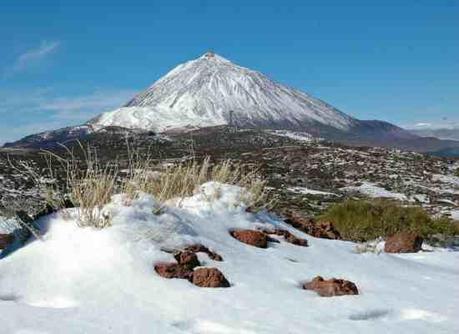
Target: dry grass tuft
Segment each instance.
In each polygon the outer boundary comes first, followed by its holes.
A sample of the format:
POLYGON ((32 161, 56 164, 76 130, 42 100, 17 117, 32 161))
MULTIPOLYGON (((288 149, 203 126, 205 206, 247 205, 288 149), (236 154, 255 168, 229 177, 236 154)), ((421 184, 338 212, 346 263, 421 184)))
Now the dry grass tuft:
POLYGON ((117 164, 102 166, 98 159, 96 151, 90 147, 84 148, 80 143, 79 145, 84 157, 82 160, 77 159, 75 153, 66 148, 69 158, 59 156, 51 152, 47 152, 49 175, 56 178, 52 162, 57 161, 65 171, 64 177, 65 181, 64 189, 60 189, 56 184, 50 184, 45 188, 47 201, 52 206, 57 209, 64 207, 64 202, 70 200, 77 209, 78 215, 78 224, 81 226, 91 226, 97 228, 103 228, 110 225, 110 220, 103 214, 102 210, 103 206, 109 202, 112 195, 116 193, 117 186, 118 172, 117 164))
POLYGON ((159 211, 166 201, 177 198, 179 206, 183 198, 192 195, 199 186, 206 182, 210 181, 241 186, 247 189, 241 200, 254 211, 270 207, 274 204, 269 198, 266 188, 266 181, 260 177, 255 169, 249 170, 240 163, 227 160, 211 163, 211 158, 207 157, 200 162, 192 160, 165 167, 149 158, 142 158, 139 154, 128 152, 128 173, 119 173, 118 163, 101 165, 96 152, 92 147, 84 147, 79 143, 80 155, 64 146, 68 156, 60 156, 50 151, 44 152, 48 167, 48 174, 46 178, 35 173, 27 166, 22 166, 23 172, 29 175, 41 190, 46 199, 47 204, 58 210, 65 207, 69 201, 76 207, 78 215, 78 225, 83 226, 89 226, 97 228, 104 228, 111 225, 110 219, 102 211, 103 207, 110 202, 112 195, 119 193, 124 193, 128 202, 137 198, 142 193, 152 194, 160 205, 159 211))
POLYGON ((246 188, 247 192, 243 199, 244 203, 252 209, 257 210, 268 207, 273 203, 268 200, 268 194, 266 190, 266 181, 261 178, 255 170, 245 171, 243 167, 240 163, 234 163, 230 160, 221 161, 211 165, 210 157, 206 157, 202 162, 193 161, 181 163, 177 165, 170 166, 161 172, 158 172, 158 168, 149 161, 144 162, 141 166, 135 164, 135 168, 131 168, 130 176, 125 184, 124 192, 131 198, 135 198, 141 192, 150 194, 154 196, 158 202, 163 203, 168 200, 173 199, 182 199, 193 194, 196 189, 205 182, 212 181, 228 184, 237 185, 246 188))

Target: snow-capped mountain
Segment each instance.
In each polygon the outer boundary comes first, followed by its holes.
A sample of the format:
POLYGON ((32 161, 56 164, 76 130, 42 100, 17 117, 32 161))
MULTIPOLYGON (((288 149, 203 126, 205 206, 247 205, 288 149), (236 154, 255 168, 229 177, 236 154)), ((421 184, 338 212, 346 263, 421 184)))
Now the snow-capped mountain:
POLYGON ((356 124, 356 120, 324 102, 300 91, 285 86, 273 81, 261 73, 239 66, 216 54, 209 52, 201 57, 178 66, 146 90, 136 96, 121 108, 102 114, 90 123, 96 128, 110 126, 120 126, 158 131, 189 127, 205 127, 232 123, 239 126, 259 127, 281 129, 303 129, 307 126, 320 125, 346 131, 356 124))
POLYGON ((198 58, 179 65, 120 108, 104 113, 80 126, 61 129, 28 136, 14 143, 6 143, 5 147, 39 148, 56 146, 57 143, 64 143, 102 131, 140 131, 145 130, 157 133, 172 130, 194 129, 224 125, 234 125, 240 128, 250 128, 276 130, 292 130, 328 140, 354 145, 393 147, 422 152, 439 152, 443 155, 457 156, 459 149, 459 141, 422 137, 387 122, 375 120, 359 120, 344 113, 332 106, 303 92, 280 84, 270 79, 261 73, 239 66, 216 54, 209 52, 198 58))

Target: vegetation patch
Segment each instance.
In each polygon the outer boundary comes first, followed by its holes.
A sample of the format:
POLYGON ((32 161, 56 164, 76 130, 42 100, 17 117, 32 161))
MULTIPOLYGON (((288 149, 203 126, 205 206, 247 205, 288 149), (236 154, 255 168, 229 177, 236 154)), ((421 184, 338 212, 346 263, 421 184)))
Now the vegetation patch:
POLYGON ((341 203, 333 204, 323 213, 317 219, 331 221, 344 239, 361 242, 372 240, 382 237, 387 237, 401 231, 409 231, 417 233, 425 238, 438 234, 446 236, 457 235, 459 231, 456 225, 449 219, 444 217, 434 218, 429 215, 426 211, 419 207, 411 207, 402 206, 398 203, 394 201, 379 199, 374 200, 347 200, 341 203))

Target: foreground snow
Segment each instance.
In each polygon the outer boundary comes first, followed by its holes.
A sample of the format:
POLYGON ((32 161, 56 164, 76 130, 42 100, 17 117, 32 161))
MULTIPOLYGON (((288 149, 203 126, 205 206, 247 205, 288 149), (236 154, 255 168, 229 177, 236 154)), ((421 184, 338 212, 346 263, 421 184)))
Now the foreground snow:
POLYGON ((459 294, 459 252, 438 251, 401 255, 355 254, 353 243, 312 238, 268 216, 246 213, 240 201, 241 189, 208 182, 195 196, 183 200, 180 208, 171 205, 160 216, 152 213, 156 204, 151 197, 145 196, 127 206, 121 195, 105 208, 112 216, 113 226, 101 231, 76 227, 72 212, 56 214, 42 219, 41 223, 47 230, 43 242, 35 241, 0 261, 0 297, 1 331, 7 333, 395 333, 451 333, 459 331, 457 298, 459 294), (172 261, 172 256, 160 248, 174 248, 197 242, 202 243, 222 255, 225 262, 215 262, 199 254, 201 262, 206 266, 218 267, 233 285, 226 289, 208 289, 196 287, 184 280, 170 280, 159 277, 152 268, 156 261, 172 261), (280 225, 297 235, 308 239, 311 247, 303 248, 282 242, 267 249, 259 249, 241 243, 229 236, 228 228, 253 228, 261 224, 280 225), (327 298, 320 297, 313 292, 300 289, 300 283, 317 275, 349 279, 357 284, 362 295, 327 298))

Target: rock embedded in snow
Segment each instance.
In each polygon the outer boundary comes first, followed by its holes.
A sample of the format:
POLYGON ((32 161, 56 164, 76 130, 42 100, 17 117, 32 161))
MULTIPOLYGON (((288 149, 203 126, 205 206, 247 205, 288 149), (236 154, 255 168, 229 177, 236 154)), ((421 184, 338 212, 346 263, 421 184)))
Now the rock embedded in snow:
POLYGON ((359 293, 357 286, 352 282, 347 280, 339 279, 334 278, 327 280, 320 276, 316 276, 312 281, 308 282, 303 285, 303 289, 316 291, 320 296, 325 297, 339 296, 348 295, 358 295, 359 293))
POLYGON ((278 236, 282 236, 287 242, 298 246, 308 247, 308 243, 306 239, 300 238, 297 237, 287 230, 281 229, 275 229, 271 231, 267 230, 262 231, 267 234, 273 234, 278 236))
POLYGON ((332 223, 328 221, 316 221, 311 218, 304 217, 298 213, 294 212, 290 212, 286 214, 286 218, 287 217, 284 221, 295 228, 314 237, 321 238, 339 240, 341 239, 340 233, 336 229, 332 223))
POLYGON ((201 252, 206 254, 210 257, 209 258, 215 261, 223 261, 223 258, 217 253, 213 251, 201 244, 193 244, 195 245, 188 246, 183 250, 187 251, 197 253, 201 252))
POLYGON ((194 253, 190 251, 183 251, 178 253, 174 256, 180 266, 182 266, 187 269, 191 270, 198 266, 200 266, 200 263, 195 253, 194 253))
POLYGON ((2 249, 6 249, 14 240, 14 235, 12 234, 0 234, 0 250, 2 249))
POLYGON ((260 231, 250 230, 235 230, 230 232, 231 236, 241 242, 255 247, 262 248, 267 248, 268 246, 268 242, 270 238, 264 233, 260 231))
POLYGON ((414 253, 420 251, 422 247, 423 240, 424 239, 417 234, 412 232, 399 232, 388 238, 385 243, 384 251, 388 253, 414 253))
POLYGON ((230 284, 221 271, 216 268, 199 268, 194 270, 192 278, 192 283, 197 286, 202 287, 216 288, 221 287, 230 287, 230 284))
POLYGON ((170 279, 174 278, 191 280, 193 275, 193 271, 184 266, 177 263, 157 263, 154 267, 156 273, 162 277, 170 279))

